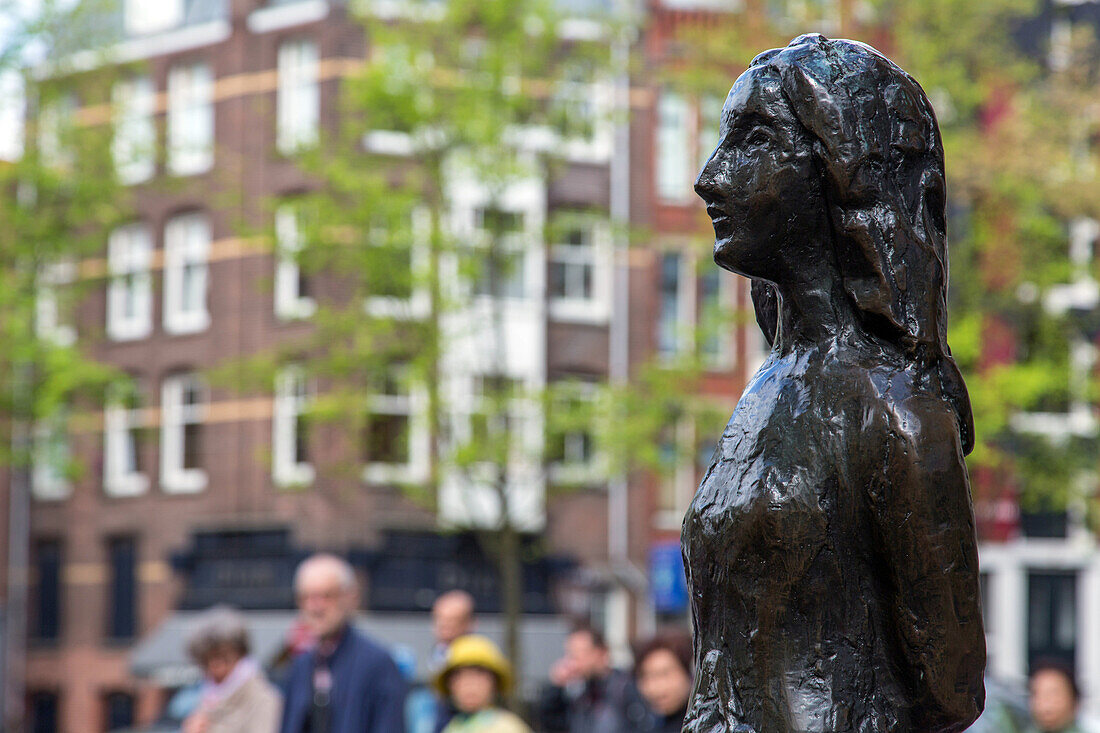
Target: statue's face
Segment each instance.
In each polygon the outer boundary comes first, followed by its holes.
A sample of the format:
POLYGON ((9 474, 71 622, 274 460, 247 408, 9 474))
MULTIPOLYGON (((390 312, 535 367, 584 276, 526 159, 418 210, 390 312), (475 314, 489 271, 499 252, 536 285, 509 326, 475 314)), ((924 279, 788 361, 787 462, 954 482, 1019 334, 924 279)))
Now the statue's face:
POLYGON ((764 66, 747 70, 733 85, 723 108, 718 145, 696 180, 695 191, 705 200, 715 231, 714 259, 721 267, 747 276, 775 280, 797 256, 800 244, 814 238, 809 235, 825 224, 820 179, 814 165, 807 135, 785 100, 777 79, 764 66))

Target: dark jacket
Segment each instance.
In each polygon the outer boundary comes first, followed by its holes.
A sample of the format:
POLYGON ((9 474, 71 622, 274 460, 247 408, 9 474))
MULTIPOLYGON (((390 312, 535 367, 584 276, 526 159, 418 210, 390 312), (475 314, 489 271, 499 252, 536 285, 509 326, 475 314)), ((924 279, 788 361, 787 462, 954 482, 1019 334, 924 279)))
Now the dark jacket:
MULTIPOLYGON (((333 684, 331 696, 331 733, 404 733, 404 713, 405 683, 397 667, 385 650, 353 629, 349 629, 333 653, 330 662, 333 684)), ((315 651, 302 654, 294 660, 285 684, 284 695, 285 699, 281 733, 300 733, 310 713, 312 697, 312 674, 315 663, 315 651)))
POLYGON ((543 728, 548 731, 567 731, 571 733, 635 733, 646 730, 651 723, 651 714, 636 688, 629 674, 613 669, 606 677, 589 680, 577 695, 560 688, 549 688, 542 698, 540 715, 543 728))

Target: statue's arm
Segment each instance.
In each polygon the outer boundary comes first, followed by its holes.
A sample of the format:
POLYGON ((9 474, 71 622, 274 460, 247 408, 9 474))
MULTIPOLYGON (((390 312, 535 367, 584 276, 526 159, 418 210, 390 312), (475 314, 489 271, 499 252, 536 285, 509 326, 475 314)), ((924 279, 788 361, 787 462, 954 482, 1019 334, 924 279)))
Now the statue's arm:
POLYGON ((928 730, 963 730, 980 713, 984 702, 983 674, 985 659, 985 644, 981 610, 976 543, 968 477, 952 414, 938 404, 925 411, 903 413, 888 432, 881 465, 871 467, 872 472, 882 471, 869 482, 870 502, 876 525, 876 539, 884 555, 893 628, 903 664, 928 716, 928 730))

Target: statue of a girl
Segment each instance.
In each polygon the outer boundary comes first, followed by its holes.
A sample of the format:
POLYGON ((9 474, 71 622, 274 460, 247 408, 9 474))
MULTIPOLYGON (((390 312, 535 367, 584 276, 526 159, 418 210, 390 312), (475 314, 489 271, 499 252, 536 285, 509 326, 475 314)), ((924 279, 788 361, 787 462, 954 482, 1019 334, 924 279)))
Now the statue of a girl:
POLYGON ((964 456, 973 447, 973 421, 964 383, 946 345, 947 258, 943 151, 933 110, 917 82, 866 44, 807 35, 757 57, 732 87, 722 113, 719 143, 695 183, 716 229, 715 263, 753 279, 758 318, 774 348, 741 397, 683 524, 683 545, 695 625, 697 677, 684 729, 693 733, 827 731, 923 733, 964 730, 983 709, 985 652, 973 515, 964 456))

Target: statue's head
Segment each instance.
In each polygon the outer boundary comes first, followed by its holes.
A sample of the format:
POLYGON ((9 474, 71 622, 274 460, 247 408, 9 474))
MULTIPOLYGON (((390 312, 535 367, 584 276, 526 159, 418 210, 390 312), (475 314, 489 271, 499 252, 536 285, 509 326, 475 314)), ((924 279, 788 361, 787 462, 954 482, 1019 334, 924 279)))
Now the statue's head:
MULTIPOLYGON (((836 274, 866 333, 897 346, 908 359, 943 372, 943 390, 959 411, 963 446, 968 449, 973 442, 972 419, 961 378, 949 354, 946 338, 948 273, 945 212, 946 192, 942 143, 932 106, 918 83, 890 60, 865 44, 810 34, 796 38, 786 47, 761 53, 732 87, 723 109, 719 144, 696 181, 696 190, 707 203, 716 229, 715 260, 719 266, 758 280, 778 284, 816 253, 803 250, 805 240, 821 241, 824 230, 831 251, 817 254, 835 263, 836 274)), ((753 292, 761 325, 770 341, 776 335, 775 290, 755 282, 753 292)))

